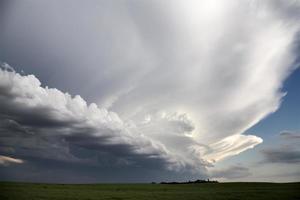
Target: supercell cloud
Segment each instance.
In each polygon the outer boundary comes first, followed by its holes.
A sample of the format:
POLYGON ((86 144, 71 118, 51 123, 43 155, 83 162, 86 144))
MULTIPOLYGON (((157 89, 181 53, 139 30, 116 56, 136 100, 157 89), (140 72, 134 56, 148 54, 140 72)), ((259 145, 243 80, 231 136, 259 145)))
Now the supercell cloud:
MULTIPOLYGON (((20 72, 23 66, 12 66, 15 70, 3 63, 0 73, 0 155, 14 157, 24 160, 48 159, 58 161, 97 166, 122 166, 156 170, 166 170, 175 173, 185 172, 206 176, 208 171, 216 162, 240 153, 261 143, 262 139, 254 135, 249 135, 244 132, 280 107, 281 101, 285 94, 281 89, 284 80, 295 68, 296 59, 295 44, 299 30, 299 3, 292 1, 197 1, 128 1, 90 2, 83 5, 80 1, 72 2, 72 7, 67 6, 70 1, 31 2, 32 7, 22 2, 7 3, 8 11, 3 14, 5 19, 1 22, 4 29, 0 35, 0 41, 3 47, 0 52, 3 58, 18 57, 24 64, 25 74, 20 72), (36 19, 39 10, 43 10, 42 14, 36 19), (19 20, 24 23, 17 25, 19 20)), ((239 166, 242 176, 249 174, 248 169, 239 166)), ((215 177, 221 177, 221 171, 215 171, 215 177)), ((273 158, 270 152, 263 152, 268 156, 273 158)), ((230 178, 233 172, 228 172, 230 178)))

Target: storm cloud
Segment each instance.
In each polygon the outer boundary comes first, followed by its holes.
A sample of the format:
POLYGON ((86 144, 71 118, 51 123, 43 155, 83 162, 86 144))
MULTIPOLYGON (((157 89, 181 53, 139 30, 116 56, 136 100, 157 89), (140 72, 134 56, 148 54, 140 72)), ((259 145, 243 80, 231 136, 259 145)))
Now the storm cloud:
MULTIPOLYGON (((43 164, 37 164, 49 161, 108 168, 122 166, 124 170, 137 167, 141 172, 135 176, 143 176, 142 169, 157 171, 164 170, 164 173, 187 173, 207 176, 207 168, 211 167, 217 162, 252 148, 264 141, 258 136, 244 134, 248 129, 279 108, 282 99, 286 94, 281 88, 284 81, 297 66, 297 35, 300 29, 298 21, 300 4, 294 1, 210 1, 96 1, 55 1, 4 1, 5 12, 1 13, 0 52, 0 59, 9 64, 3 64, 0 73, 0 154, 30 161, 43 168, 48 168, 43 164)), ((270 157, 271 153, 263 153, 270 157)), ((240 169, 243 173, 248 170, 240 169)))
MULTIPOLYGON (((171 164, 166 166, 172 168, 172 164, 181 164, 176 161, 176 157, 172 157, 162 145, 153 141, 135 130, 120 119, 116 113, 101 109, 95 104, 87 105, 85 101, 79 96, 72 97, 68 94, 55 89, 45 88, 40 87, 40 82, 32 75, 23 76, 13 71, 1 70, 0 75, 1 79, 0 83, 1 91, 0 97, 1 105, 1 115, 2 120, 1 125, 2 132, 1 143, 14 147, 18 146, 22 148, 26 147, 30 150, 35 149, 40 149, 38 153, 33 152, 33 154, 40 154, 45 157, 52 156, 65 159, 77 159, 71 155, 67 146, 73 144, 86 149, 93 149, 114 154, 115 155, 121 157, 124 164, 129 163, 133 156, 141 155, 146 160, 154 159, 157 164, 159 160, 171 164), (52 151, 57 150, 58 152, 52 151)), ((139 159, 138 156, 133 162, 139 159)))

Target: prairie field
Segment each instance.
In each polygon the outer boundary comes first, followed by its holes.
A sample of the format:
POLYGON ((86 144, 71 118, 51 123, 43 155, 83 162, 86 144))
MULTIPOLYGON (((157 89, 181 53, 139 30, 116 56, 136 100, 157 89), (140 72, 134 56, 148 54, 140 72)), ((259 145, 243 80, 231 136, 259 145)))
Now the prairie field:
POLYGON ((198 184, 178 184, 174 185, 164 184, 53 184, 31 183, 16 183, 2 182, 0 185, 0 199, 3 200, 103 200, 156 200, 226 200, 269 200, 300 200, 300 183, 220 183, 198 184))

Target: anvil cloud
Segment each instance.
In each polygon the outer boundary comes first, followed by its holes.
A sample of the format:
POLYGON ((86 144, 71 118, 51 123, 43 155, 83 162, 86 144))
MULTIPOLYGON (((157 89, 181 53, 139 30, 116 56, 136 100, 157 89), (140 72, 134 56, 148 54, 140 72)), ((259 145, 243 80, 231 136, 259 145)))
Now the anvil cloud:
POLYGON ((67 6, 70 1, 53 1, 29 3, 13 2, 9 7, 18 14, 13 15, 8 11, 2 14, 4 19, 2 23, 3 30, 0 36, 2 59, 13 55, 23 60, 24 66, 12 66, 16 71, 4 64, 0 71, 0 115, 1 119, 0 155, 7 155, 24 160, 34 158, 49 159, 100 166, 134 166, 157 170, 164 169, 177 173, 184 172, 204 174, 218 161, 241 153, 263 142, 260 137, 244 133, 251 127, 278 109, 285 92, 281 91, 283 82, 293 70, 297 58, 295 42, 300 28, 298 24, 300 4, 294 1, 211 1, 190 1, 90 1, 84 5, 79 1, 72 1, 72 7, 67 6))

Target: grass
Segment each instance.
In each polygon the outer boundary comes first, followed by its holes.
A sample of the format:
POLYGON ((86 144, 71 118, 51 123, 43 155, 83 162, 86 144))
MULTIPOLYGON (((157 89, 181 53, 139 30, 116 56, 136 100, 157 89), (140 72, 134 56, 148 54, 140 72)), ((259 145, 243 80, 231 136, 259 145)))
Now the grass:
POLYGON ((14 183, 2 182, 0 185, 0 199, 3 200, 71 200, 99 200, 103 199, 108 200, 122 200, 126 199, 131 200, 154 200, 158 199, 167 200, 239 200, 269 200, 300 200, 300 183, 224 183, 198 184, 169 185, 153 184, 84 184, 80 185, 62 184, 45 184, 23 183, 14 183))

